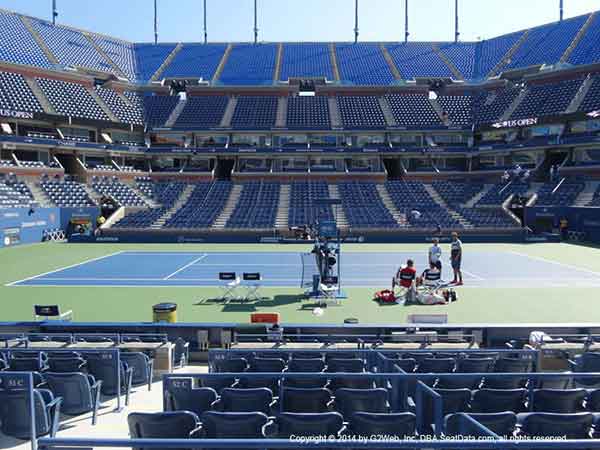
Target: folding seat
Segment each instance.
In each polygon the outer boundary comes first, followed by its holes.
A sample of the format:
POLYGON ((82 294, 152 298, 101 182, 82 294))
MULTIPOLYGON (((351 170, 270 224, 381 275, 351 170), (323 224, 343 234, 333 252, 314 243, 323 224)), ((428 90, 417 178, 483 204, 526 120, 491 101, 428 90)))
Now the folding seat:
POLYGON ((337 412, 315 413, 295 413, 285 412, 278 414, 273 427, 275 431, 271 437, 282 439, 288 439, 293 436, 338 436, 343 429, 344 424, 344 420, 341 414, 337 412))
POLYGON ((532 411, 554 413, 574 413, 584 411, 584 401, 588 393, 583 389, 533 389, 532 411))
POLYGON ((323 413, 329 411, 332 399, 331 393, 328 389, 322 388, 299 388, 283 387, 280 400, 283 412, 306 413, 323 413))
POLYGON ((79 415, 92 412, 92 425, 96 424, 97 412, 100 405, 100 388, 103 381, 96 381, 92 376, 80 373, 56 373, 46 372, 45 379, 50 389, 54 395, 63 399, 61 407, 61 412, 67 415, 79 415))
POLYGON ((325 354, 325 359, 327 364, 329 361, 333 359, 337 360, 344 359, 356 359, 360 358, 360 354, 359 354, 355 352, 333 351, 335 352, 329 352, 325 354))
POLYGON ((249 372, 282 372, 286 368, 286 364, 283 359, 273 358, 255 358, 250 361, 250 365, 249 372))
POLYGON ((121 353, 121 360, 125 362, 129 367, 133 369, 132 382, 132 386, 137 386, 147 385, 149 390, 151 390, 153 378, 153 365, 154 361, 145 354, 140 352, 125 352, 121 353))
MULTIPOLYGON (((2 433, 6 435, 25 440, 29 439, 31 435, 30 416, 30 399, 27 390, 4 391, 0 390, 0 424, 2 433)), ((51 391, 46 389, 34 389, 33 394, 36 422, 35 428, 37 437, 48 435, 54 437, 59 427, 60 409, 63 398, 57 397, 55 398, 51 391)))
MULTIPOLYGON (((574 361, 570 361, 571 368, 572 372, 583 373, 587 372, 596 373, 600 372, 600 352, 587 352, 577 357, 576 357, 574 361)), ((576 386, 580 386, 586 388, 600 387, 600 378, 583 378, 575 377, 574 380, 576 386)))
POLYGON ((594 419, 593 414, 584 412, 571 414, 551 413, 524 413, 518 415, 519 429, 519 436, 526 437, 536 437, 545 438, 556 437, 568 439, 586 439, 590 438, 594 419))
POLYGON ((287 368, 288 372, 323 372, 326 366, 323 359, 317 358, 304 359, 298 358, 293 357, 289 362, 287 368))
POLYGON ((257 439, 264 438, 263 429, 269 422, 268 416, 263 413, 257 412, 246 413, 242 412, 228 412, 206 411, 200 418, 202 425, 203 438, 212 439, 257 439))
POLYGON ((86 366, 86 362, 83 358, 79 357, 49 357, 48 362, 48 368, 49 372, 62 373, 83 372, 86 366))
POLYGON ((129 413, 127 420, 131 439, 177 439, 200 438, 201 434, 198 416, 192 412, 188 411, 179 411, 175 412, 145 413, 129 413))
MULTIPOLYGON (((499 358, 496 362, 494 370, 495 373, 527 373, 532 371, 532 362, 528 360, 517 358, 499 358)), ((500 377, 486 377, 485 382, 485 388, 506 389, 511 389, 524 387, 528 381, 527 377, 512 377, 508 378, 500 377)))
POLYGON ((225 373, 236 373, 245 372, 248 367, 248 361, 244 358, 229 358, 227 359, 215 361, 216 372, 225 373))
POLYGON ((454 372, 455 367, 456 363, 455 359, 451 358, 427 358, 420 361, 417 367, 417 372, 422 373, 449 373, 454 372))
POLYGON ((21 358, 11 358, 9 361, 9 369, 7 369, 11 371, 26 372, 41 372, 46 370, 47 366, 45 362, 40 358, 27 358, 23 357, 21 358))
POLYGON ((356 389, 340 388, 335 391, 334 409, 341 413, 347 419, 357 412, 385 413, 389 412, 390 407, 388 401, 388 391, 382 388, 370 389, 356 389))
POLYGON ((173 411, 191 411, 199 416, 206 411, 211 410, 218 398, 218 394, 214 389, 206 387, 191 388, 191 378, 189 383, 183 383, 173 384, 169 386, 167 393, 168 402, 167 403, 168 408, 173 411))
POLYGON ((386 363, 391 367, 394 365, 398 366, 402 370, 407 373, 412 373, 416 371, 417 363, 415 359, 410 359, 386 358, 386 363))
POLYGON ((280 388, 280 376, 271 377, 273 376, 251 376, 240 376, 240 377, 236 385, 237 388, 246 389, 256 388, 260 388, 264 387, 269 389, 275 397, 279 396, 280 388))
POLYGON ((275 404, 273 400, 273 394, 271 390, 267 388, 250 388, 246 389, 230 388, 226 388, 221 391, 220 396, 214 407, 215 410, 226 412, 254 412, 258 411, 270 415, 271 411, 275 404))
POLYGON ((283 387, 304 388, 324 388, 329 386, 329 380, 325 377, 303 377, 291 376, 287 375, 283 380, 283 387))
MULTIPOLYGON (((481 424, 502 438, 509 438, 513 436, 516 430, 517 416, 514 412, 505 411, 507 412, 487 413, 469 413, 468 415, 473 419, 481 424)), ((444 431, 445 436, 464 436, 464 432, 460 428, 460 414, 452 414, 445 417, 444 431)))
POLYGON ((390 438, 407 439, 414 439, 416 436, 416 418, 415 414, 409 412, 399 413, 381 413, 357 412, 348 418, 347 435, 369 438, 373 436, 389 436, 390 438))
POLYGON ((406 353, 402 353, 398 355, 400 358, 405 359, 414 359, 419 364, 425 359, 431 359, 435 358, 433 353, 423 352, 408 352, 406 353))
POLYGON ((506 411, 512 411, 516 413, 523 412, 527 410, 526 402, 528 393, 526 389, 521 388, 519 389, 482 389, 474 391, 471 403, 471 411, 477 413, 496 413, 506 411))
POLYGON ((131 389, 133 373, 133 368, 128 367, 126 363, 121 362, 120 373, 120 386, 119 386, 116 372, 115 363, 112 359, 105 359, 102 354, 91 353, 86 355, 88 372, 97 380, 102 380, 101 391, 103 395, 116 395, 119 391, 126 396, 126 404, 128 404, 129 396, 131 389))
MULTIPOLYGON (((435 392, 439 394, 442 398, 442 415, 445 416, 452 413, 465 412, 469 411, 469 405, 471 398, 471 391, 468 389, 435 389, 435 392)), ((423 421, 422 423, 423 429, 418 431, 424 434, 432 433, 433 429, 434 416, 433 401, 430 396, 425 396, 424 394, 422 401, 422 413, 423 421)))
POLYGON ((327 360, 327 372, 332 373, 340 372, 341 373, 357 373, 364 372, 365 366, 364 360, 356 358, 351 359, 331 359, 327 360))

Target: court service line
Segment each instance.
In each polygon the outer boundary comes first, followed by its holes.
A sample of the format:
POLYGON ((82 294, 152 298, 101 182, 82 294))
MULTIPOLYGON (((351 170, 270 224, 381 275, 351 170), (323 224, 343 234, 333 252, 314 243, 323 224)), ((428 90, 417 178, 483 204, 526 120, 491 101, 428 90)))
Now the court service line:
POLYGON ((199 262, 208 256, 206 253, 201 256, 195 259, 189 263, 185 265, 169 275, 163 278, 163 280, 168 280, 170 279, 182 271, 190 267, 199 262))
POLYGON ((479 281, 485 281, 485 279, 484 278, 477 275, 473 273, 463 269, 460 270, 465 274, 468 275, 473 278, 479 281))
POLYGON ((555 261, 542 257, 529 255, 524 253, 522 253, 515 251, 509 251, 509 253, 539 261, 559 266, 573 270, 579 271, 591 274, 597 277, 600 277, 600 273, 593 271, 589 269, 578 267, 576 266, 555 261))
POLYGON ((22 280, 15 281, 5 285, 7 287, 22 283, 30 280, 39 278, 55 273, 80 266, 89 263, 94 262, 122 254, 125 251, 118 251, 113 253, 102 256, 89 259, 85 260, 81 262, 70 265, 57 269, 40 274, 22 279, 22 280))

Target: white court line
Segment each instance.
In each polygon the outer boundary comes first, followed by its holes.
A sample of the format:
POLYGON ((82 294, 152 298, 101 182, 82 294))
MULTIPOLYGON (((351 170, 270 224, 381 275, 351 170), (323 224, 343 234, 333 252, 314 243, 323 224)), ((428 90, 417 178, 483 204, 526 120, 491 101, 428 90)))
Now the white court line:
POLYGON ((34 279, 40 278, 48 275, 62 271, 80 266, 89 263, 97 261, 118 255, 124 253, 124 251, 118 251, 113 253, 106 255, 90 259, 54 270, 50 271, 37 275, 25 278, 21 280, 15 281, 5 285, 6 286, 13 286, 20 283, 34 279))
POLYGON ((479 281, 485 281, 485 279, 479 276, 474 274, 474 273, 468 271, 461 268, 461 270, 464 274, 468 275, 473 278, 479 281))
POLYGON ((529 255, 515 251, 509 251, 509 253, 539 261, 559 266, 573 270, 584 272, 591 274, 597 277, 600 277, 600 273, 592 271, 592 270, 571 265, 559 262, 544 258, 545 257, 533 256, 529 255))
POLYGON ((169 275, 163 278, 163 280, 168 280, 170 279, 182 271, 192 266, 202 260, 208 256, 208 254, 203 254, 203 255, 195 259, 189 263, 185 265, 169 275))

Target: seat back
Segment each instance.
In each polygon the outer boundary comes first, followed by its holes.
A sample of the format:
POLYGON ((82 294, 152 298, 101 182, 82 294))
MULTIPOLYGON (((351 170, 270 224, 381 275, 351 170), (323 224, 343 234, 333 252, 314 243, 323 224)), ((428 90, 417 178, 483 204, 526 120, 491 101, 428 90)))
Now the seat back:
POLYGON ((417 372, 424 373, 449 373, 454 372, 455 367, 456 363, 455 359, 451 358, 425 358, 418 363, 417 372))
POLYGON ((49 371, 57 373, 67 373, 80 372, 82 368, 86 363, 84 359, 80 357, 49 357, 48 363, 49 371))
MULTIPOLYGON (((469 416, 489 429, 496 434, 502 437, 512 437, 516 428, 517 418, 516 414, 512 412, 499 412, 497 413, 476 413, 478 414, 469 413, 469 416)), ((444 434, 447 436, 455 436, 464 435, 464 431, 460 430, 460 416, 457 414, 450 414, 445 419, 444 434)))
POLYGON ((331 393, 328 389, 322 388, 292 388, 284 387, 282 390, 282 406, 284 412, 306 413, 323 413, 328 411, 328 404, 331 399, 331 393))
POLYGON ((27 357, 21 357, 17 358, 11 358, 9 361, 9 370, 11 371, 28 372, 33 371, 37 372, 41 371, 45 368, 42 360, 37 357, 33 358, 27 357))
POLYGON ((456 371, 458 373, 485 373, 490 372, 494 369, 495 360, 492 358, 465 358, 457 360, 456 371))
POLYGON ((149 367, 149 358, 146 354, 139 352, 123 352, 121 355, 121 360, 127 363, 129 367, 133 368, 132 385, 137 386, 147 384, 151 378, 151 375, 149 367))
POLYGON ((334 436, 339 434, 343 427, 343 418, 341 414, 336 412, 328 412, 326 413, 282 413, 277 416, 276 424, 277 430, 277 437, 283 439, 288 439, 292 436, 334 436))
POLYGON ((238 386, 243 389, 258 388, 267 388, 271 390, 273 396, 279 396, 280 388, 280 377, 259 376, 253 377, 240 376, 238 382, 238 386))
POLYGON ((495 366, 495 372, 504 373, 524 373, 531 372, 532 368, 532 361, 524 359, 518 358, 507 358, 500 358, 496 361, 495 366))
POLYGON ((251 360, 250 365, 250 371, 255 372, 281 372, 285 369, 286 365, 285 361, 283 359, 275 358, 260 358, 258 357, 251 360))
POLYGON ((245 413, 241 412, 225 412, 207 411, 201 415, 201 421, 205 437, 211 439, 222 439, 226 438, 237 439, 256 439, 264 437, 263 428, 268 422, 268 416, 260 412, 245 413))
POLYGON ((363 372, 365 367, 365 362, 361 359, 356 358, 352 359, 329 359, 327 362, 327 371, 330 372, 358 373, 363 372))
POLYGON ((190 411, 199 416, 206 411, 210 410, 213 402, 217 401, 218 395, 214 389, 208 387, 192 388, 191 383, 174 383, 169 386, 168 392, 171 403, 169 406, 173 411, 190 411))
POLYGON ((215 368, 217 372, 224 373, 237 373, 247 371, 248 365, 246 358, 227 358, 229 359, 219 360, 215 362, 215 368))
MULTIPOLYGON (((87 364, 88 372, 93 375, 96 380, 102 380, 102 386, 101 390, 103 395, 114 395, 119 392, 117 375, 115 365, 114 354, 102 353, 100 354, 91 354, 87 355, 87 364)), ((125 382, 125 375, 123 367, 119 368, 121 375, 121 385, 123 386, 125 382)))
POLYGON ((90 382, 88 376, 82 373, 57 373, 47 372, 44 375, 50 389, 54 394, 63 398, 61 407, 61 411, 68 415, 74 415, 83 414, 92 411, 94 402, 90 382))
POLYGON ((188 411, 179 411, 177 412, 147 413, 130 413, 127 420, 128 422, 129 432, 132 439, 185 439, 190 437, 190 433, 198 427, 199 420, 197 415, 188 411))
POLYGON ((403 359, 397 358, 386 358, 386 363, 391 367, 394 365, 396 365, 406 373, 411 373, 415 372, 417 365, 417 360, 410 358, 403 359))
POLYGON ((335 391, 335 408, 348 420, 355 412, 389 413, 388 394, 387 390, 382 388, 372 389, 356 389, 340 388, 335 391))
POLYGON ((550 413, 531 413, 524 415, 521 424, 520 433, 525 436, 530 437, 564 437, 567 439, 586 439, 590 437, 591 430, 593 422, 593 415, 590 413, 576 413, 572 414, 550 413))
MULTIPOLYGON (((0 417, 1 429, 3 434, 21 439, 29 439, 31 435, 30 416, 30 401, 27 390, 16 390, 14 391, 0 391, 0 417)), ((36 389, 33 391, 36 422, 36 432, 37 436, 42 436, 48 434, 51 429, 51 421, 46 408, 46 404, 53 400, 53 395, 51 391, 47 390, 36 389)))
MULTIPOLYGON (((442 412, 443 416, 453 413, 462 412, 468 412, 471 395, 471 391, 468 389, 434 389, 442 398, 442 412)), ((433 399, 429 396, 423 396, 422 402, 423 420, 423 427, 429 427, 434 421, 433 399)), ((430 430, 426 429, 422 430, 427 432, 430 430)))
POLYGON ((325 362, 320 358, 294 358, 289 361, 288 366, 288 372, 322 372, 325 368, 325 362))
POLYGON ((535 389, 533 392, 533 406, 532 410, 538 412, 563 413, 574 413, 584 411, 584 401, 588 393, 583 389, 535 389))
POLYGON ((416 434, 416 418, 415 414, 409 412, 403 413, 380 413, 356 412, 349 419, 348 426, 348 430, 351 434, 362 437, 383 436, 396 437, 400 439, 407 439, 414 438, 416 434))
POLYGON ((258 411, 270 415, 270 405, 273 400, 273 395, 270 389, 264 388, 236 389, 238 388, 226 388, 221 391, 220 398, 220 402, 224 412, 253 412, 258 411))
POLYGON ((527 390, 523 388, 517 389, 483 389, 474 391, 471 406, 471 411, 475 413, 497 413, 507 411, 512 411, 516 413, 526 411, 526 406, 527 390))

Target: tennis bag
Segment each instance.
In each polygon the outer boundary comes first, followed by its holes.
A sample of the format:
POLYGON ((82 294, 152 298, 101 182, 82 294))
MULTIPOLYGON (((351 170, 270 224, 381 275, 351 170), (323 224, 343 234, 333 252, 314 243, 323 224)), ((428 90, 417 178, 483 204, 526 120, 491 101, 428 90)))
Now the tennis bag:
POLYGON ((378 302, 379 303, 395 303, 397 299, 393 291, 389 290, 390 289, 387 289, 376 292, 374 295, 374 300, 378 302))

